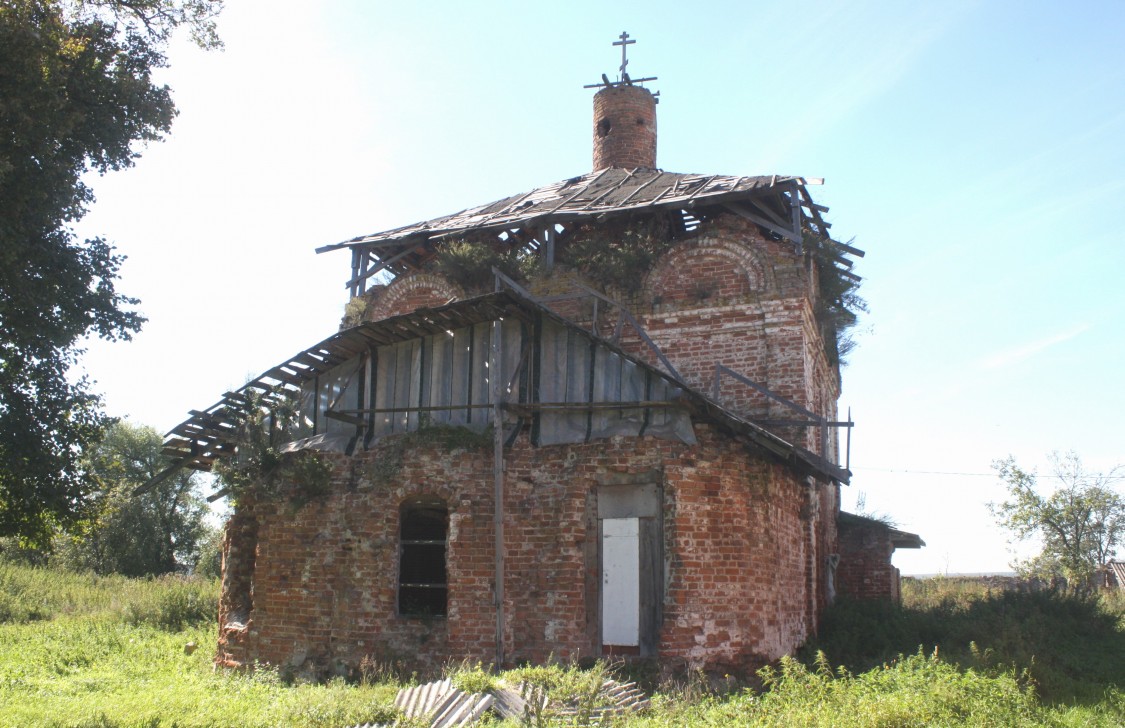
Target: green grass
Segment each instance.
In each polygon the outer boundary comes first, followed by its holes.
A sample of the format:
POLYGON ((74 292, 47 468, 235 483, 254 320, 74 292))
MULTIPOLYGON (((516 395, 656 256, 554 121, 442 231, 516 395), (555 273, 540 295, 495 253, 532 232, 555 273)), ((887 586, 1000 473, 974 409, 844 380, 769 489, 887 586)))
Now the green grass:
POLYGON ((217 580, 189 579, 171 576, 154 579, 132 579, 115 575, 107 576, 24 566, 0 560, 0 623, 20 623, 68 617, 92 617, 121 620, 131 623, 155 623, 168 628, 177 628, 191 623, 214 619, 219 587, 217 580))
POLYGON ((972 670, 962 670, 936 657, 919 653, 858 675, 839 670, 833 671, 822 657, 811 667, 786 657, 776 669, 764 671, 768 690, 760 695, 748 689, 726 697, 711 697, 692 703, 681 703, 673 697, 660 701, 660 707, 653 715, 630 721, 629 726, 656 728, 679 726, 733 727, 740 726, 820 726, 838 728, 881 726, 1120 726, 1125 718, 1125 703, 1118 694, 1097 707, 1059 708, 1041 705, 1032 689, 1010 673, 988 674, 972 670))
POLYGON ((1122 622, 1122 600, 1114 594, 1103 598, 1042 592, 991 591, 971 580, 934 579, 904 582, 904 604, 841 602, 827 612, 818 639, 806 646, 802 656, 809 662, 817 650, 823 650, 834 664, 841 664, 856 672, 877 667, 899 655, 924 650, 962 668, 985 669, 1008 668, 1027 673, 1042 701, 1059 704, 1097 703, 1103 700, 1107 686, 1125 687, 1125 626, 1122 622))
MULTIPOLYGON (((1125 601, 1116 596, 1099 601, 1054 595, 990 593, 964 584, 930 582, 909 587, 905 606, 842 603, 831 610, 820 643, 805 653, 805 660, 787 659, 761 675, 768 689, 717 693, 704 678, 665 682, 653 697, 653 710, 615 725, 651 728, 679 726, 1116 726, 1125 725, 1125 696, 1121 691, 1125 601)), ((0 564, 0 726, 116 727, 199 726, 344 726, 395 718, 391 704, 399 685, 375 669, 365 684, 288 685, 268 666, 250 675, 212 670, 217 582, 185 579, 131 580, 0 564)), ((450 667, 454 682, 467 690, 486 689, 500 682, 531 682, 582 707, 610 668, 601 663, 590 671, 568 666, 526 667, 496 676, 476 665, 450 667)), ((535 725, 553 724, 550 712, 543 712, 535 725)))
POLYGON ((390 705, 399 686, 387 684, 352 686, 339 681, 323 685, 285 686, 275 670, 263 669, 251 675, 214 671, 211 663, 217 638, 215 617, 218 582, 180 579, 136 580, 29 568, 0 563, 0 674, 0 726, 85 726, 104 728, 120 726, 343 726, 395 715, 390 705), (189 642, 199 646, 191 655, 184 651, 189 642))

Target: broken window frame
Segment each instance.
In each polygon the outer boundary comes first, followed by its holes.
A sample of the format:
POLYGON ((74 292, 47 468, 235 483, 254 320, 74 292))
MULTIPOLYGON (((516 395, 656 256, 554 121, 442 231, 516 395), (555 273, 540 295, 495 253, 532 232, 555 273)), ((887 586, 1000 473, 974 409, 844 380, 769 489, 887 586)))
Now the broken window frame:
POLYGON ((445 618, 448 613, 448 555, 449 509, 444 501, 437 499, 414 499, 403 502, 399 510, 399 542, 396 587, 396 613, 403 618, 445 618), (405 581, 409 576, 418 574, 418 568, 433 569, 435 565, 433 553, 437 551, 440 546, 440 561, 441 581, 405 581), (431 537, 438 535, 433 523, 424 522, 435 512, 441 510, 441 539, 431 537), (430 536, 430 538, 420 538, 416 536, 430 536))

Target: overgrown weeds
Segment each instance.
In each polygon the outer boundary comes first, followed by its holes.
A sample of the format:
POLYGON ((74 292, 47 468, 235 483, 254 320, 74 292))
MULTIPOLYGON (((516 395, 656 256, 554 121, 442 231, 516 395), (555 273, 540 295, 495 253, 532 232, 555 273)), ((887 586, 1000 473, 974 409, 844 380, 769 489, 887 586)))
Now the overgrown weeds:
POLYGON ((927 580, 904 587, 904 604, 841 601, 825 613, 818 639, 806 646, 802 658, 809 662, 820 649, 833 661, 857 672, 876 668, 902 654, 910 654, 919 649, 938 652, 944 660, 967 670, 1026 670, 1041 698, 1051 703, 1096 703, 1103 700, 1107 686, 1125 686, 1125 630, 1114 602, 1095 597, 1048 592, 997 590, 958 580, 927 580))
POLYGON ((500 687, 501 683, 497 676, 486 666, 479 662, 473 663, 466 660, 460 663, 449 665, 444 672, 451 681, 452 685, 457 689, 470 694, 478 694, 489 693, 500 687))
POLYGON ((219 580, 176 576, 140 579, 132 579, 117 575, 100 576, 90 572, 72 572, 42 567, 29 567, 0 561, 0 623, 25 623, 67 617, 85 617, 123 621, 129 624, 148 624, 167 630, 176 631, 188 626, 216 620, 219 580))
MULTIPOLYGON (((615 718, 616 726, 831 726, 980 725, 1117 726, 1125 724, 1125 696, 1121 691, 1121 600, 1113 596, 1100 602, 1058 595, 989 592, 964 586, 926 584, 924 589, 909 589, 905 606, 841 603, 829 613, 836 622, 821 629, 823 652, 809 651, 803 662, 787 658, 761 673, 766 690, 719 690, 699 672, 662 682, 648 712, 615 718)), ((409 680, 398 657, 371 657, 354 685, 337 679, 323 685, 287 684, 276 667, 261 664, 254 673, 213 672, 211 660, 217 637, 212 600, 216 582, 168 579, 139 580, 68 573, 0 563, 0 599, 11 616, 0 628, 0 726, 339 726, 395 721, 394 694, 409 680), (191 641, 201 649, 183 649, 191 641)), ((596 711, 605 679, 628 680, 622 666, 598 661, 592 669, 569 665, 530 666, 494 674, 486 665, 465 663, 446 669, 458 688, 478 694, 502 685, 524 690, 532 706, 522 722, 506 722, 507 726, 575 725, 596 711), (547 693, 549 704, 534 699, 547 693)))

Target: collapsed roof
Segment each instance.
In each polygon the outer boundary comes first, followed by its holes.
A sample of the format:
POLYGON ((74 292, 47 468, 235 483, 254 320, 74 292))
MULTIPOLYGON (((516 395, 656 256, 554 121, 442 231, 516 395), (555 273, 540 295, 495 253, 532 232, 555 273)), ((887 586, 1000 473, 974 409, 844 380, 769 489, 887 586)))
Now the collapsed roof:
MULTIPOLYGON (((830 225, 820 215, 829 208, 814 203, 806 187, 823 181, 789 176, 738 176, 671 173, 656 169, 610 167, 438 218, 321 247, 318 253, 349 248, 353 252, 352 275, 347 284, 354 296, 363 292, 365 281, 382 271, 399 276, 424 267, 434 256, 440 243, 470 236, 489 235, 508 246, 536 251, 565 237, 571 225, 660 210, 674 213, 685 231, 690 232, 706 218, 719 212, 732 212, 754 222, 768 233, 801 245, 806 232, 821 240, 830 241, 830 225)), ((837 252, 834 259, 844 275, 856 278, 847 269, 853 265, 844 254, 863 257, 863 251, 832 240, 837 252)))

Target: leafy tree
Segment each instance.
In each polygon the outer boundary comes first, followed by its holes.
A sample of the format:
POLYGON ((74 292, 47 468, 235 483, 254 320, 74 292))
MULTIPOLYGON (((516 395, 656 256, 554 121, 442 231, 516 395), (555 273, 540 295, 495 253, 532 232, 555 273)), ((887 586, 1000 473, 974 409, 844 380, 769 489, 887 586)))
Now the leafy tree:
POLYGON ((59 546, 57 557, 64 565, 103 573, 116 573, 132 576, 154 575, 186 570, 196 565, 202 548, 212 535, 205 521, 207 507, 199 493, 197 477, 192 471, 181 471, 141 495, 134 496, 133 491, 167 467, 167 459, 162 455, 163 439, 154 428, 117 421, 109 427, 104 438, 88 450, 83 464, 99 487, 92 517, 78 528, 59 546))
POLYGON ((54 531, 85 517, 94 484, 78 465, 85 447, 98 439, 108 422, 88 379, 71 376, 84 337, 95 335, 108 340, 129 339, 145 319, 131 308, 138 302, 116 291, 115 284, 122 259, 102 237, 79 241, 70 227, 82 217, 95 197, 83 177, 89 170, 103 173, 132 166, 140 144, 160 139, 169 131, 175 112, 169 88, 152 83, 152 70, 166 65, 165 48, 175 28, 186 26, 203 47, 218 46, 213 22, 223 0, 0 0, 0 537, 17 536, 26 544, 46 545, 54 531))
POLYGON ((1036 473, 1022 470, 1011 457, 992 463, 1008 490, 1008 499, 1000 503, 991 503, 990 507, 999 524, 1021 540, 1037 534, 1044 545, 1040 554, 1016 565, 1022 574, 1050 577, 1063 576, 1074 586, 1090 584, 1096 570, 1110 560, 1125 537, 1125 499, 1111 484, 1120 477, 1120 466, 1103 475, 1086 471, 1077 453, 1069 452, 1065 454, 1054 453, 1049 457, 1052 477, 1059 482, 1049 493, 1040 493, 1036 473))
POLYGON ((210 528, 198 546, 198 553, 193 572, 197 575, 208 578, 220 578, 222 568, 222 547, 224 530, 220 528, 210 528))

